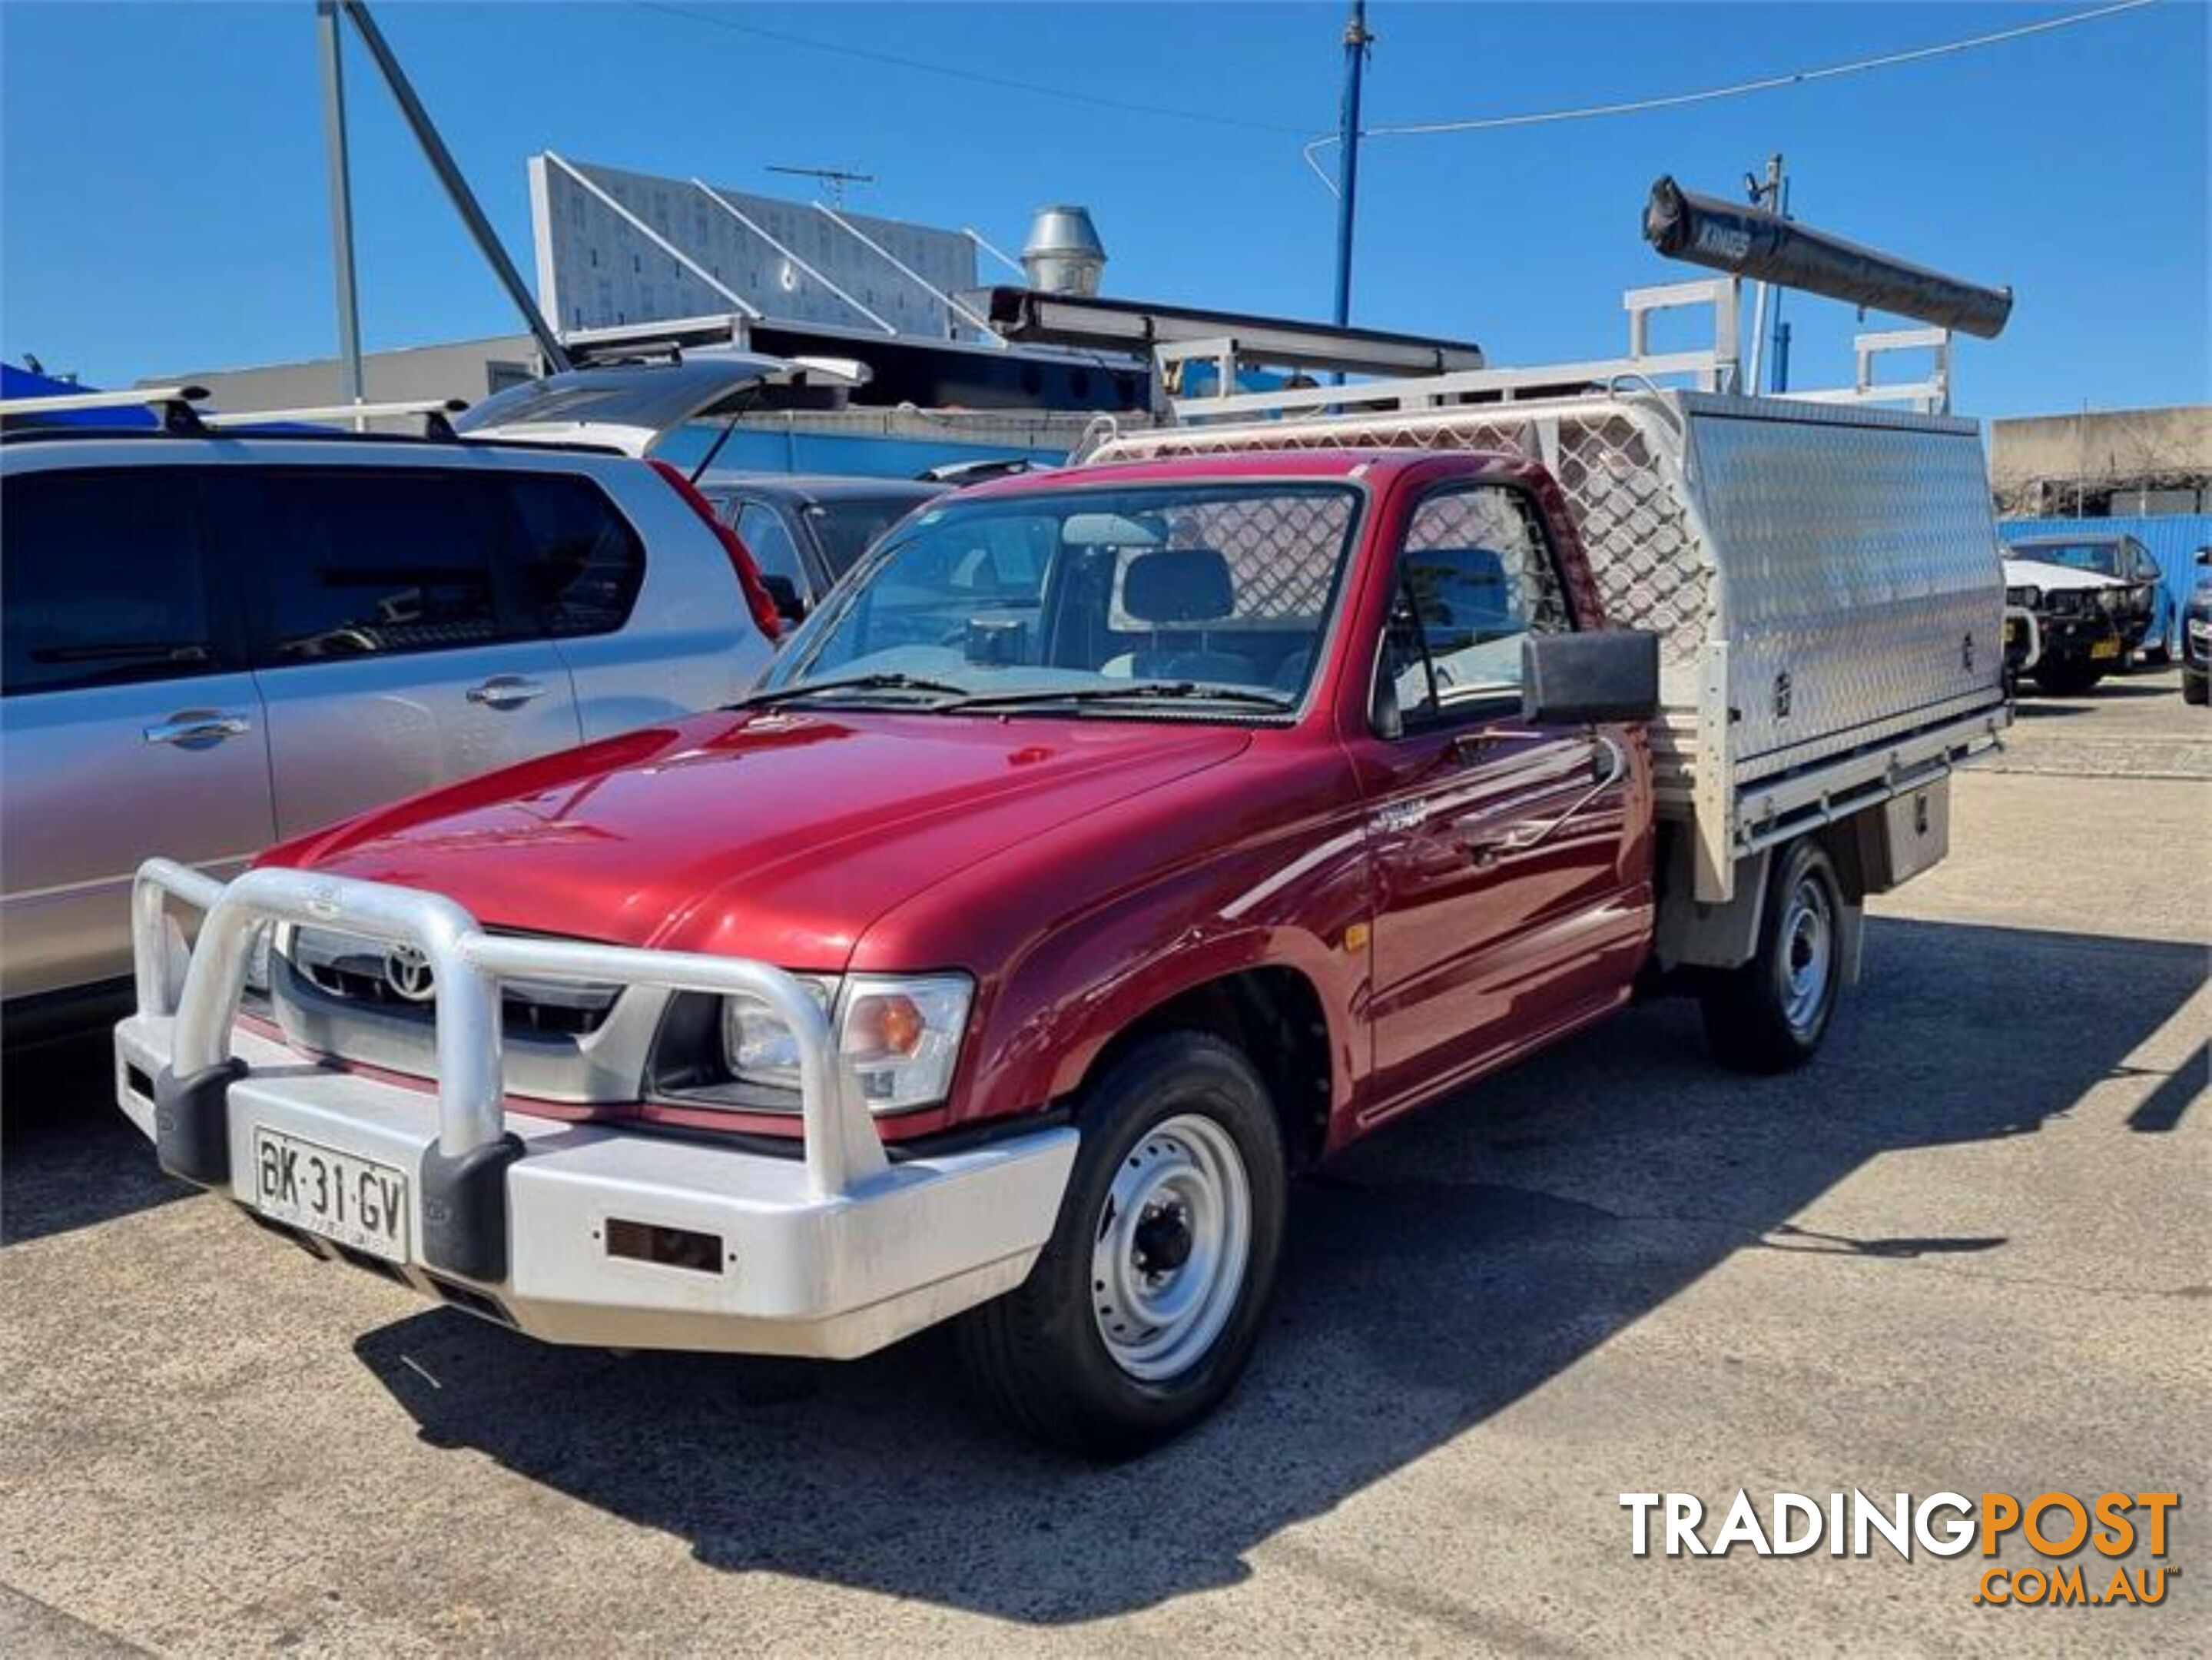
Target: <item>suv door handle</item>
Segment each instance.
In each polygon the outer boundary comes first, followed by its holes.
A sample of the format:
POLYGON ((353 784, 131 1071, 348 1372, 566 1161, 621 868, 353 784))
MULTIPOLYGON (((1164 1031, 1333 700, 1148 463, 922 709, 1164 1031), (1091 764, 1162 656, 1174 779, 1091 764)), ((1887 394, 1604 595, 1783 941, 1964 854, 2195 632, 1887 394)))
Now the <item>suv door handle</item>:
POLYGON ((516 675, 495 675, 465 693, 467 701, 474 704, 500 709, 516 708, 546 694, 548 689, 543 684, 516 675))
POLYGON ((173 714, 167 720, 143 728, 143 739, 147 745, 209 745, 251 732, 252 723, 246 718, 212 710, 186 710, 173 714))
POLYGON ((1607 734, 1595 734, 1592 746, 1598 769, 1593 782, 1569 807, 1551 820, 1532 829, 1524 827, 1504 836, 1468 843, 1468 851, 1479 866, 1492 865, 1499 857, 1529 851, 1551 838, 1599 796, 1621 781, 1629 771, 1627 754, 1622 745, 1607 734))

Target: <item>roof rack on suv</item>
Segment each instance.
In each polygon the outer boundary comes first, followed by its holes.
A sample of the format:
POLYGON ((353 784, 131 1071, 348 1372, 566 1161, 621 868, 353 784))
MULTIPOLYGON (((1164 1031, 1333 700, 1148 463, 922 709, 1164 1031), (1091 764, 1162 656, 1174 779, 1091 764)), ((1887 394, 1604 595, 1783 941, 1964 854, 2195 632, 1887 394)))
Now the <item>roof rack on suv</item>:
POLYGON ((203 435, 218 429, 419 417, 424 421, 424 437, 441 441, 459 441, 450 418, 470 406, 465 398, 430 398, 226 412, 204 411, 194 406, 210 395, 205 388, 191 385, 173 385, 0 400, 0 421, 27 420, 36 431, 38 417, 139 408, 154 410, 164 432, 179 436, 203 435))
POLYGON ((277 410, 198 414, 201 425, 211 429, 259 426, 283 423, 313 423, 421 417, 425 422, 425 436, 443 440, 459 439, 449 417, 469 408, 468 401, 459 398, 402 400, 305 407, 277 410))
POLYGON ((192 404, 209 396, 205 388, 191 385, 175 385, 0 400, 0 419, 137 408, 153 410, 166 430, 182 433, 198 430, 201 421, 192 404))

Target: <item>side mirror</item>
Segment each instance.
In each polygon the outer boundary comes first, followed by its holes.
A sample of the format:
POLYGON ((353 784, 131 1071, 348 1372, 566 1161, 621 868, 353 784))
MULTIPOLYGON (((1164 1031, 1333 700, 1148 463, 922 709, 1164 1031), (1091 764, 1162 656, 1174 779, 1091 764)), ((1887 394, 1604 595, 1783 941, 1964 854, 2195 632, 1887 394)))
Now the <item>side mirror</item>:
POLYGON ((1656 717, 1660 708, 1658 635, 1643 630, 1609 630, 1601 632, 1528 635, 1522 641, 1522 718, 1532 724, 1579 725, 1603 721, 1644 721, 1656 717))
POLYGON ((779 615, 787 622, 795 623, 803 620, 806 614, 805 604, 799 595, 793 579, 787 575, 763 574, 762 585, 771 599, 779 615))

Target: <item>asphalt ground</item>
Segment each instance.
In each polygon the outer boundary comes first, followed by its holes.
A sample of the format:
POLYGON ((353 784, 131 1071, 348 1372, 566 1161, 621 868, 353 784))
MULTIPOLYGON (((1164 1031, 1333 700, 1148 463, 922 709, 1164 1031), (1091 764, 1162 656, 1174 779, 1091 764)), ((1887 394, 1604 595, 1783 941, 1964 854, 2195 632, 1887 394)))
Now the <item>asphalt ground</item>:
MULTIPOLYGON (((1813 1070, 1750 1082, 1710 1066, 1687 1006, 1650 1005, 1373 1140, 1300 1189, 1273 1326, 1242 1392, 1204 1429, 1149 1460, 1103 1470, 1032 1450, 973 1403, 939 1334, 848 1365, 549 1350, 298 1251, 170 1182, 112 1108, 98 1041, 12 1058, 0 1188, 0 1653, 583 1653, 982 1651, 1931 1653, 2212 1651, 2212 715, 2181 706, 2172 671, 2025 705, 2005 755, 1957 781, 1949 862, 1873 908, 1865 970, 1813 1070), (2179 1568, 2157 1607, 1978 1607, 1980 1556, 1772 1557, 1634 1557, 1622 1493, 1697 1493, 1715 1518, 1738 1488, 1768 1494, 2180 1492, 2162 1560, 2140 1544, 2124 1566, 2179 1568)), ((2095 1589, 2113 1565, 2075 1555, 2095 1589)), ((2034 1566, 2014 1538, 1999 1565, 2034 1566)))

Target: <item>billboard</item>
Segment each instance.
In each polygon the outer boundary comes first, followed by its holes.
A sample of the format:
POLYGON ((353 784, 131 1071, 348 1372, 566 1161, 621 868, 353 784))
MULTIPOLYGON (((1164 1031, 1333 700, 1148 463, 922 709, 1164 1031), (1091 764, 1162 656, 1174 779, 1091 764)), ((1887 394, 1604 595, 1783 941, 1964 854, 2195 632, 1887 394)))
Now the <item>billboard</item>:
POLYGON ((560 331, 728 313, 932 340, 971 340, 978 332, 948 297, 977 285, 976 244, 966 233, 908 223, 819 204, 758 195, 698 179, 655 175, 568 160, 547 151, 529 160, 539 304, 560 331))

